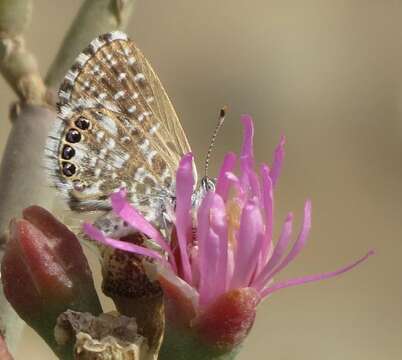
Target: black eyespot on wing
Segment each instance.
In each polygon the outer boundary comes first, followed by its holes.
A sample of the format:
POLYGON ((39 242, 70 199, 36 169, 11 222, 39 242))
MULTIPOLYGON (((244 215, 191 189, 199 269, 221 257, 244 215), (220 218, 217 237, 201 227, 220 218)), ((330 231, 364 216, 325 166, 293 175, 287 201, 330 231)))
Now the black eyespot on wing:
POLYGON ((75 154, 75 149, 68 145, 66 145, 63 147, 62 154, 62 158, 66 160, 68 160, 72 158, 75 154))
POLYGON ((73 176, 76 172, 76 166, 73 164, 69 162, 63 162, 62 165, 63 170, 63 174, 68 177, 69 177, 73 176))
POLYGON ((79 131, 75 129, 69 129, 66 135, 66 140, 71 143, 76 143, 80 141, 81 139, 81 135, 79 131))
POLYGON ((75 122, 75 124, 78 128, 82 130, 86 130, 89 129, 90 125, 90 121, 84 117, 80 116, 75 122))

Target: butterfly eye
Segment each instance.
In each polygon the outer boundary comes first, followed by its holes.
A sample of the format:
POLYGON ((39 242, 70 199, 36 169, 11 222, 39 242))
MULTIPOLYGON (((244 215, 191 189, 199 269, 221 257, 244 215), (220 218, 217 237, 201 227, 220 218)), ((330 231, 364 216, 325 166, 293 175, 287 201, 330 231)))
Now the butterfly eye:
POLYGON ((90 121, 87 119, 81 116, 75 121, 75 125, 80 129, 82 130, 86 130, 89 129, 90 125, 90 121))
POLYGON ((62 158, 66 160, 68 160, 72 158, 75 154, 75 150, 70 146, 69 145, 65 145, 63 148, 62 153, 62 158))
POLYGON ((80 141, 81 139, 81 135, 79 131, 75 129, 71 129, 67 132, 66 136, 66 140, 71 143, 76 143, 80 141))

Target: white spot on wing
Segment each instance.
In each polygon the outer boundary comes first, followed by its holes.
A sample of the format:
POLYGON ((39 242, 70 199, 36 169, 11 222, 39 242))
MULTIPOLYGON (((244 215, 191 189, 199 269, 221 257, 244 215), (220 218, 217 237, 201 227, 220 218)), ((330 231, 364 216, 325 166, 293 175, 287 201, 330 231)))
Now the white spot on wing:
POLYGON ((150 128, 149 133, 152 135, 156 133, 160 126, 160 124, 158 121, 155 125, 150 128))
POLYGON ((103 115, 99 120, 99 122, 104 129, 110 133, 110 134, 115 135, 117 134, 118 130, 116 123, 109 117, 105 115, 103 115))
POLYGON ((76 61, 82 68, 86 63, 90 57, 90 56, 84 53, 82 53, 77 57, 76 61))
POLYGON ((127 35, 123 32, 119 31, 112 31, 114 32, 110 32, 110 35, 111 41, 118 40, 126 40, 128 39, 127 35))
POLYGON ((137 73, 134 77, 134 81, 137 82, 141 81, 145 79, 145 77, 143 73, 137 73))
POLYGON ((137 168, 137 169, 134 174, 134 179, 139 182, 141 182, 143 180, 147 173, 145 169, 141 167, 137 168))
POLYGON ((118 76, 118 80, 121 81, 127 77, 127 74, 123 72, 124 73, 120 73, 118 76))
POLYGON ((152 161, 155 156, 157 153, 157 151, 153 150, 151 151, 147 154, 146 155, 146 159, 150 165, 151 163, 152 165, 152 161))
POLYGON ((98 142, 102 140, 104 138, 105 134, 105 132, 103 131, 98 131, 96 134, 96 139, 98 142))
POLYGON ((118 100, 124 96, 125 95, 125 91, 123 90, 118 91, 114 96, 114 99, 117 100, 118 100))
POLYGON ((139 146, 140 150, 144 153, 147 151, 150 143, 148 139, 145 139, 139 146))
POLYGON ((107 148, 109 149, 113 149, 116 145, 116 143, 114 139, 113 138, 109 138, 107 142, 107 148))
POLYGON ((78 77, 78 72, 77 70, 73 71, 74 70, 69 70, 66 75, 65 78, 68 81, 72 84, 75 82, 77 75, 78 77))
POLYGON ((94 39, 90 44, 91 48, 92 47, 95 53, 100 47, 102 47, 106 43, 102 40, 98 38, 94 39))

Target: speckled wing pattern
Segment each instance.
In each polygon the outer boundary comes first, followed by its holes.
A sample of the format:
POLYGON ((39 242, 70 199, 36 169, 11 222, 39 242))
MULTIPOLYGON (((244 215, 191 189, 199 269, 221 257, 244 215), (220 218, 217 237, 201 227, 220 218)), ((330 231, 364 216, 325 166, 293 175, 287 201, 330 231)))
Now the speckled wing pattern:
POLYGON ((50 170, 57 186, 67 197, 70 207, 75 210, 82 211, 109 209, 109 195, 121 187, 125 187, 132 202, 150 221, 159 215, 159 208, 165 196, 174 196, 174 176, 181 156, 191 150, 175 111, 160 81, 145 57, 132 41, 123 32, 113 32, 99 36, 79 55, 74 64, 65 77, 59 91, 58 120, 49 138, 46 150, 47 166, 50 170))

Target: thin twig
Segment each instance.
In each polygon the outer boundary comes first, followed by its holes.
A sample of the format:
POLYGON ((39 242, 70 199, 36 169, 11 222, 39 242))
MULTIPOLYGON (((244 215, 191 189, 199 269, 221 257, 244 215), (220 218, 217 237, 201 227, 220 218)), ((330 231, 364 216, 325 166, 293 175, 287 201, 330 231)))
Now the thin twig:
POLYGON ((30 24, 32 12, 32 4, 31 0, 0 0, 0 71, 9 84, 22 102, 33 104, 44 104, 46 97, 46 88, 39 73, 36 59, 33 54, 28 51, 25 45, 25 41, 23 34, 30 24))

